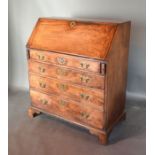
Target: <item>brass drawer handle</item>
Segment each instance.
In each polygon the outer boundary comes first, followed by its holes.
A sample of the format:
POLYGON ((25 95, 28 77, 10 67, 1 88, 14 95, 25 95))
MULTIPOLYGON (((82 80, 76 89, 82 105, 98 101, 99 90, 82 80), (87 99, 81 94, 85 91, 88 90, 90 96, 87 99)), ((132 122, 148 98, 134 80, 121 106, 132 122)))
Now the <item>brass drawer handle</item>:
POLYGON ((90 78, 85 76, 81 76, 80 78, 82 83, 88 83, 90 80, 90 78))
POLYGON ((86 94, 81 93, 80 95, 81 99, 88 100, 90 96, 86 94))
POLYGON ((66 65, 67 64, 67 60, 65 58, 61 57, 57 57, 56 59, 58 63, 58 64, 62 65, 66 65))
POLYGON ((84 69, 88 69, 90 66, 90 64, 84 63, 81 62, 80 65, 81 68, 84 69))
POLYGON ((59 103, 59 105, 63 106, 67 105, 67 102, 63 100, 60 100, 59 103))
POLYGON ((40 99, 40 101, 43 105, 47 105, 48 103, 49 102, 45 99, 40 99))
POLYGON ((43 55, 38 55, 38 59, 41 60, 45 60, 45 56, 43 55))
POLYGON ((46 71, 45 68, 41 67, 38 67, 39 71, 42 73, 44 73, 46 71))
POLYGON ((80 115, 81 117, 85 119, 89 118, 90 115, 89 114, 85 112, 81 112, 80 115))
POLYGON ((62 76, 66 76, 67 74, 66 70, 62 69, 63 68, 59 68, 56 70, 56 74, 62 76))
POLYGON ((39 84, 41 88, 46 88, 46 83, 40 82, 39 84))
POLYGON ((64 84, 57 84, 57 88, 58 88, 62 91, 66 91, 68 88, 68 86, 64 84))

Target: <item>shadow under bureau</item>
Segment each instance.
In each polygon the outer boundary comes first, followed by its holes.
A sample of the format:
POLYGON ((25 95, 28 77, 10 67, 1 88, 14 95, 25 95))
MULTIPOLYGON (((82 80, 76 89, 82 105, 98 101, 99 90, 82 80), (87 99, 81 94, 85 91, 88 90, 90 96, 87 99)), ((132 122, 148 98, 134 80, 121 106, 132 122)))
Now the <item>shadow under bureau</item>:
POLYGON ((61 19, 40 18, 37 23, 27 44, 27 53, 30 89, 31 105, 28 111, 29 116, 33 117, 43 113, 54 116, 87 129, 93 134, 97 136, 102 144, 106 144, 108 141, 108 137, 114 126, 121 120, 125 119, 125 98, 127 74, 128 54, 130 30, 130 22, 112 21, 86 21, 67 19, 69 20, 61 19))

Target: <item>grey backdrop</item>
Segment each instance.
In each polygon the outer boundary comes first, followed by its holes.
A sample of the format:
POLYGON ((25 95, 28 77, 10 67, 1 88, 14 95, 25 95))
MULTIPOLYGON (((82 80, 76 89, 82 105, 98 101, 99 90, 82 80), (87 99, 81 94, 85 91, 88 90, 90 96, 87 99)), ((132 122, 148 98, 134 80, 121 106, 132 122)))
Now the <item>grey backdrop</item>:
POLYGON ((25 46, 28 39, 36 22, 39 17, 51 17, 88 18, 97 18, 120 19, 131 20, 132 22, 131 40, 130 47, 129 60, 128 75, 127 96, 145 98, 145 78, 146 80, 145 71, 145 9, 145 0, 10 0, 9 3, 9 88, 13 88, 28 89, 28 81, 27 70, 26 53, 25 46))

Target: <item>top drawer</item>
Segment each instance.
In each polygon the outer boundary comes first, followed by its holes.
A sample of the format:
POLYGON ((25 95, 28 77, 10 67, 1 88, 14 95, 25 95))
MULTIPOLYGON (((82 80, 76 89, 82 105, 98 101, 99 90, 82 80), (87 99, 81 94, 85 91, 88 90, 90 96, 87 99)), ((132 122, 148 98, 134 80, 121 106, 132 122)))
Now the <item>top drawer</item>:
POLYGON ((35 50, 30 49, 30 58, 41 62, 46 62, 55 64, 64 66, 71 67, 79 69, 86 71, 98 73, 103 75, 105 72, 105 65, 102 61, 92 60, 85 58, 73 56, 52 52, 45 51, 35 50))

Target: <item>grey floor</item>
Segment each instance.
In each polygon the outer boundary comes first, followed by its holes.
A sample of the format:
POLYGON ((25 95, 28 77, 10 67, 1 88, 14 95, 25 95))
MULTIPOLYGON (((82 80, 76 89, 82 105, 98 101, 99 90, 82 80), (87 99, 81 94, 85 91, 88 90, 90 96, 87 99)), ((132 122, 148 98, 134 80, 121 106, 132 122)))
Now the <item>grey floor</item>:
POLYGON ((97 138, 91 135, 84 129, 79 128, 54 118, 44 115, 39 116, 33 119, 29 119, 27 115, 27 109, 29 105, 29 96, 28 92, 22 91, 10 91, 9 94, 9 155, 145 155, 146 147, 145 149, 146 137, 146 120, 145 101, 128 100, 126 105, 127 117, 126 121, 122 122, 115 127, 110 137, 110 141, 109 145, 105 146, 99 144, 97 138))

